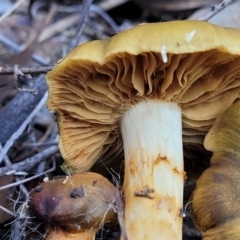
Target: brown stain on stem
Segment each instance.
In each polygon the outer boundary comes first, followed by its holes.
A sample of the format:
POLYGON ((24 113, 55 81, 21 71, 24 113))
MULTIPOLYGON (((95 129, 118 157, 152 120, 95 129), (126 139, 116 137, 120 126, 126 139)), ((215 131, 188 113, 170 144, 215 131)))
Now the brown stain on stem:
POLYGON ((168 162, 169 165, 170 163, 167 157, 168 156, 163 155, 162 157, 159 153, 159 155, 155 161, 154 160, 154 165, 158 165, 160 162, 165 161, 163 162, 168 162))

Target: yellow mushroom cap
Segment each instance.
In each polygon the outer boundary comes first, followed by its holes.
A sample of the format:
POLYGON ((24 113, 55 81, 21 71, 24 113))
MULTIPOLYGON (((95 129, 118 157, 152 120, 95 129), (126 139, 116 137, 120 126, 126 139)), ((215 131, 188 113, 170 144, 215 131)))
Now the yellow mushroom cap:
POLYGON ((239 45, 240 31, 233 29, 220 27, 206 22, 196 21, 174 21, 172 22, 144 24, 122 32, 108 39, 94 41, 78 46, 56 65, 52 71, 48 73, 47 80, 49 91, 48 108, 57 113, 59 130, 60 134, 59 139, 60 150, 65 160, 65 165, 75 172, 81 172, 90 169, 96 161, 102 161, 106 164, 123 159, 123 151, 120 127, 121 116, 136 103, 152 98, 164 101, 176 102, 182 108, 183 139, 184 145, 188 147, 195 146, 202 146, 204 137, 219 113, 228 107, 239 98, 240 86, 240 49, 239 45))
POLYGON ((235 154, 240 154, 240 147, 239 143, 240 133, 240 110, 239 112, 240 106, 240 102, 237 102, 230 107, 224 111, 224 113, 219 114, 214 124, 206 136, 204 140, 204 147, 208 150, 212 152, 220 152, 222 151, 235 154))
POLYGON ((231 239, 238 239, 240 235, 240 230, 239 226, 240 222, 240 210, 239 206, 240 196, 240 148, 239 144, 240 136, 240 101, 238 101, 230 106, 230 107, 218 116, 212 127, 206 136, 204 142, 204 146, 213 153, 210 163, 210 167, 205 170, 197 181, 195 189, 191 197, 190 211, 193 220, 196 226, 203 234, 203 240, 209 240, 216 239, 220 240, 231 239))

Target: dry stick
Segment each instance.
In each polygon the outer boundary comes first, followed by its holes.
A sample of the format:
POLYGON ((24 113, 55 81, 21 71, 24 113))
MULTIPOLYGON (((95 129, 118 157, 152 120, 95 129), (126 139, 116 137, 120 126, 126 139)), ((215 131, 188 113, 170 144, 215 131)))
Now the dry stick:
MULTIPOLYGON (((10 160, 7 155, 5 155, 4 160, 5 164, 7 167, 11 167, 12 165, 11 161, 10 160)), ((30 195, 29 194, 25 186, 24 185, 20 185, 20 187, 21 191, 25 194, 26 198, 30 195)), ((20 179, 17 177, 15 177, 15 180, 17 181, 20 179)), ((0 142, 0 150, 2 150, 2 146, 0 142)))
POLYGON ((92 4, 90 8, 90 11, 99 15, 102 19, 106 21, 116 33, 120 32, 120 28, 116 23, 107 12, 102 9, 102 8, 95 4, 92 4))
POLYGON ((29 42, 25 45, 24 50, 20 53, 11 57, 8 63, 9 64, 13 65, 21 63, 23 65, 29 62, 32 56, 33 52, 35 48, 38 43, 38 39, 41 33, 46 26, 51 22, 54 15, 55 14, 56 4, 52 3, 51 2, 51 6, 44 20, 39 22, 36 20, 33 22, 35 23, 34 25, 33 36, 29 42))
MULTIPOLYGON (((40 43, 61 32, 68 27, 73 25, 78 22, 79 18, 79 14, 73 14, 63 19, 59 20, 59 21, 48 26, 43 30, 39 38, 39 43, 40 43)), ((111 17, 111 16, 107 14, 104 10, 95 4, 91 4, 89 11, 96 14, 102 18, 112 28, 115 33, 120 32, 120 28, 111 17)), ((13 50, 14 52, 19 53, 24 50, 24 46, 20 46, 11 40, 0 34, 0 42, 13 50)), ((82 9, 82 5, 68 6, 67 8, 66 6, 62 7, 57 5, 55 11, 58 12, 65 12, 69 13, 80 12, 82 9)), ((29 68, 24 68, 23 73, 29 74, 34 73, 45 73, 51 70, 51 67, 45 69, 41 69, 29 68)), ((34 53, 32 57, 34 61, 40 63, 42 65, 47 66, 50 64, 40 56, 34 53)), ((4 67, 0 67, 0 75, 4 75, 13 74, 13 68, 4 67)))
MULTIPOLYGON (((48 95, 46 91, 41 100, 34 109, 25 120, 18 129, 9 139, 4 146, 4 147, 0 153, 0 163, 1 163, 4 157, 7 153, 10 148, 14 143, 17 138, 21 135, 27 126, 32 120, 42 107, 45 105, 47 98, 48 95)), ((30 93, 26 93, 24 94, 28 94, 30 93)), ((24 102, 21 103, 24 104, 24 102)))
MULTIPOLYGON (((24 185, 21 184, 19 187, 21 191, 21 193, 23 193, 27 199, 29 197, 29 193, 27 189, 24 185)), ((21 180, 20 177, 16 176, 15 177, 15 181, 18 182, 21 180)))
POLYGON ((58 143, 57 141, 48 141, 50 142, 35 143, 24 143, 20 146, 23 148, 31 148, 40 147, 44 147, 54 145, 54 146, 59 144, 58 143))
POLYGON ((104 21, 110 25, 110 26, 114 31, 116 33, 120 32, 120 28, 116 23, 111 17, 110 15, 106 13, 103 9, 94 4, 92 4, 90 8, 90 11, 99 15, 104 21))
POLYGON ((4 207, 0 205, 0 209, 5 212, 14 217, 17 217, 17 214, 4 207))
MULTIPOLYGON (((61 12, 72 13, 68 16, 62 19, 57 22, 52 24, 45 28, 43 32, 40 36, 39 41, 40 42, 44 41, 55 35, 60 33, 65 29, 70 26, 72 26, 78 22, 79 20, 79 12, 82 11, 82 5, 77 5, 73 6, 69 6, 67 7, 57 6, 56 8, 56 12, 61 12)), ((92 4, 90 7, 89 12, 92 13, 96 14, 102 18, 112 29, 115 33, 120 32, 120 28, 111 17, 110 15, 109 15, 102 9, 95 4, 92 4)))
POLYGON ((214 16, 221 11, 228 5, 233 1, 231 0, 223 0, 222 2, 213 6, 212 10, 203 17, 199 18, 198 20, 204 21, 208 21, 209 20, 214 16))
MULTIPOLYGON (((17 44, 13 41, 4 36, 5 35, 0 34, 0 42, 8 48, 10 48, 14 53, 18 54, 24 50, 24 45, 19 45, 17 44)), ((45 60, 44 58, 39 55, 35 53, 33 53, 32 58, 34 61, 44 66, 48 66, 49 65, 49 61, 45 60)))
MULTIPOLYGON (((48 66, 46 67, 18 67, 18 71, 23 74, 45 74, 53 69, 53 66, 48 66)), ((14 67, 0 67, 0 75, 11 75, 15 73, 17 73, 16 70, 16 66, 14 67)))
MULTIPOLYGON (((11 161, 10 160, 7 155, 5 155, 4 160, 5 165, 8 166, 8 167, 12 165, 11 161)), ((0 145, 0 150, 1 152, 3 148, 1 142, 0 145)))
MULTIPOLYGON (((40 36, 39 38, 39 42, 42 42, 48 39, 52 36, 59 33, 61 31, 66 28, 70 25, 71 27, 79 18, 79 14, 74 14, 61 20, 56 23, 51 25, 47 27, 46 28, 40 36)), ((99 15, 101 17, 110 25, 114 32, 118 32, 121 30, 118 26, 114 21, 106 12, 96 5, 92 4, 90 7, 89 12, 92 12, 99 15)), ((45 67, 22 67, 18 68, 19 71, 24 74, 37 74, 46 73, 52 70, 53 66, 47 66, 45 67)), ((79 6, 74 7, 70 6, 71 7, 65 7, 57 6, 56 8, 56 12, 59 11, 76 12, 83 8, 79 6)), ((12 75, 14 72, 14 67, 0 67, 0 75, 12 75)), ((21 51, 22 47, 15 44, 16 43, 12 44, 12 41, 9 41, 12 50, 17 51, 21 51)), ((0 41, 3 40, 6 42, 6 40, 3 35, 2 37, 0 34, 0 41)))
POLYGON ((23 3, 26 1, 24 0, 20 0, 18 1, 7 11, 0 17, 0 23, 5 19, 14 11, 23 3))
POLYGON ((12 165, 0 168, 0 176, 9 175, 11 175, 19 171, 29 172, 30 170, 42 161, 46 159, 54 154, 58 151, 58 147, 57 146, 53 146, 39 153, 20 162, 13 164, 12 165))
POLYGON ((99 6, 100 7, 106 11, 110 10, 117 7, 117 6, 122 5, 130 0, 114 0, 116 1, 108 0, 104 0, 106 1, 102 1, 98 4, 99 6))
MULTIPOLYGON (((8 62, 8 64, 13 66, 21 63, 23 65, 29 64, 28 63, 32 57, 33 51, 35 47, 38 42, 38 38, 40 34, 46 25, 48 25, 52 19, 53 16, 55 11, 55 4, 51 3, 51 7, 44 20, 45 21, 35 21, 34 27, 32 31, 33 33, 29 40, 25 46, 23 51, 18 54, 11 56, 8 62)), ((9 90, 13 89, 14 86, 12 81, 12 77, 7 76, 2 79, 3 81, 3 85, 5 82, 4 90, 1 95, 0 100, 2 100, 7 97, 8 93, 8 89, 9 90), (6 84, 9 80, 11 84, 6 84)), ((15 81, 15 87, 16 85, 16 81, 15 81)), ((14 73, 16 72, 15 70, 14 73)))
MULTIPOLYGON (((116 33, 120 31, 120 29, 118 25, 116 23, 107 12, 102 9, 102 8, 95 4, 91 4, 89 11, 90 13, 94 13, 101 17, 116 33)), ((82 5, 77 5, 73 6, 68 6, 70 7, 62 6, 57 6, 56 11, 59 12, 66 12, 71 13, 78 12, 82 11, 82 5)))
MULTIPOLYGON (((197 20, 207 21, 221 11, 228 5, 233 1, 231 0, 223 0, 220 4, 214 5, 214 6, 213 10, 209 12, 206 16, 200 18, 197 20)), ((92 4, 88 10, 88 11, 96 13, 102 17, 107 23, 109 23, 115 32, 119 31, 118 25, 117 28, 115 24, 116 23, 112 24, 112 19, 109 20, 110 16, 106 15, 103 15, 104 11, 100 9, 97 5, 92 4)), ((46 73, 52 70, 53 66, 48 66, 44 67, 39 67, 27 68, 29 67, 17 68, 24 74, 33 74, 33 73, 37 74, 46 73)), ((0 75, 12 75, 14 72, 14 67, 0 67, 0 75)), ((79 31, 79 36, 81 36, 83 28, 84 28, 87 16, 87 14, 86 13, 85 17, 82 15, 81 19, 83 19, 83 24, 79 24, 81 27, 79 31)), ((49 35, 44 30, 43 33, 44 35, 41 34, 40 38, 41 40, 39 41, 43 41, 47 38, 49 38, 49 35)), ((73 41, 77 42, 75 44, 79 43, 79 39, 77 39, 73 41)), ((48 32, 52 32, 52 26, 48 26, 51 31, 48 32)), ((57 10, 61 11, 61 7, 57 7, 57 10)), ((72 17, 71 20, 75 22, 75 15, 73 19, 72 17)), ((84 7, 83 12, 84 13, 85 12, 87 13, 87 9, 86 11, 84 7)), ((73 9, 72 8, 68 9, 73 11, 73 9)), ((71 47, 72 49, 75 45, 71 47)))
POLYGON ((31 177, 27 178, 23 180, 21 180, 17 182, 10 184, 0 187, 0 191, 11 187, 17 186, 21 184, 25 183, 41 176, 50 172, 54 171, 56 167, 56 163, 54 159, 53 163, 53 167, 51 169, 47 170, 46 171, 39 174, 37 174, 31 177))
POLYGON ((14 72, 13 76, 14 84, 15 88, 20 92, 27 92, 33 94, 37 94, 37 90, 35 89, 30 88, 25 86, 21 83, 20 84, 19 77, 23 76, 22 77, 25 75, 19 70, 17 63, 14 67, 14 72))
POLYGON ((84 0, 83 5, 82 3, 83 9, 82 7, 82 12, 80 20, 78 27, 76 36, 71 41, 67 50, 67 52, 69 52, 75 47, 76 47, 79 42, 84 28, 86 23, 90 8, 92 1, 93 0, 84 0))
POLYGON ((0 127, 1 131, 0 138, 0 143, 5 144, 8 140, 21 126, 24 121, 28 118, 29 114, 33 111, 36 106, 41 100, 47 90, 47 85, 44 80, 44 76, 40 76, 33 81, 33 89, 37 89, 38 93, 35 95, 30 94, 25 92, 20 92, 11 100, 0 110, 0 127))
MULTIPOLYGON (((19 137, 29 123, 35 115, 37 111, 39 111, 41 107, 45 104, 47 98, 47 94, 45 93, 44 97, 42 99, 35 109, 34 110, 21 125, 18 130, 14 133, 6 143, 3 149, 0 154, 0 164, 3 159, 5 155, 13 144, 15 140, 19 137)), ((82 31, 85 25, 87 16, 88 16, 88 13, 92 0, 85 0, 83 7, 83 11, 80 22, 78 32, 76 36, 73 40, 71 44, 70 43, 71 47, 75 47, 74 43, 78 43, 78 41, 82 33, 82 31)), ((0 142, 4 142, 5 139, 0 140, 0 142)), ((54 11, 54 7, 52 7, 52 11, 54 11)), ((5 116, 7 115, 1 114, 5 116)))
POLYGON ((42 33, 39 38, 39 42, 42 42, 47 40, 54 36, 55 36, 62 33, 64 30, 75 25, 79 20, 79 13, 74 13, 62 18, 56 22, 53 23, 47 27, 46 27, 42 33))

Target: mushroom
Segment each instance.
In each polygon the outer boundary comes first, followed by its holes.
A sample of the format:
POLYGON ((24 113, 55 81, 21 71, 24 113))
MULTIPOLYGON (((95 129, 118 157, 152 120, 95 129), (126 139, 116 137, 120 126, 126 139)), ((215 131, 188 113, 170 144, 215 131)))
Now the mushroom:
POLYGON ((240 140, 240 102, 235 103, 220 115, 217 118, 211 129, 206 136, 204 142, 205 148, 214 153, 211 159, 211 164, 209 168, 203 172, 196 184, 196 188, 192 196, 191 213, 196 226, 203 234, 203 240, 209 240, 216 239, 216 235, 218 240, 233 239, 238 239, 240 235, 240 230, 239 226, 240 222, 240 210, 239 206, 240 198, 240 148, 239 144, 240 140))
POLYGON ((99 174, 91 172, 79 173, 69 177, 57 179, 42 183, 31 192, 29 205, 33 214, 47 223, 47 231, 48 233, 47 240, 57 239, 59 240, 70 239, 93 240, 97 231, 107 222, 115 220, 116 215, 114 206, 116 201, 116 194, 115 187, 104 177, 99 174))
POLYGON ((183 142, 186 148, 202 148, 204 136, 210 128, 218 114, 239 98, 240 90, 240 49, 238 41, 240 34, 239 30, 223 28, 200 21, 175 21, 171 22, 144 24, 122 32, 105 40, 97 40, 78 46, 56 65, 53 70, 48 73, 47 80, 49 91, 48 108, 56 114, 60 134, 59 139, 60 150, 65 161, 64 166, 67 172, 83 172, 89 170, 96 162, 115 165, 122 161, 124 148, 125 170, 123 191, 124 189, 125 205, 124 222, 129 239, 182 239, 182 219, 183 185, 185 176, 183 164, 183 142))

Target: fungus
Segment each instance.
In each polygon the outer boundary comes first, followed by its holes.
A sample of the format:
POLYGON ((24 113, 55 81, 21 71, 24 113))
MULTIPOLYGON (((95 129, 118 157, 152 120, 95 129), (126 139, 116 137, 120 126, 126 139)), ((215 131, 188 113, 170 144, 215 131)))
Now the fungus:
POLYGON ((204 142, 205 148, 213 152, 209 168, 203 172, 196 184, 196 188, 192 196, 191 212, 195 224, 198 229, 203 232, 203 240, 210 240, 214 239, 223 240, 227 239, 232 240, 238 239, 240 235, 240 230, 239 226, 240 222, 240 210, 239 206, 240 200, 240 148, 239 144, 240 140, 240 102, 235 103, 220 115, 217 118, 211 129, 206 136, 204 142))
POLYGON ((67 182, 62 179, 54 179, 50 181, 42 183, 31 192, 30 201, 29 205, 33 214, 47 223, 48 235, 47 240, 57 239, 61 240, 70 239, 93 240, 97 231, 107 222, 113 221, 116 216, 114 205, 116 201, 116 193, 115 188, 106 178, 96 173, 88 172, 86 173, 80 173, 69 177, 67 182))
POLYGON ((240 96, 240 50, 238 41, 240 34, 239 30, 223 28, 200 21, 174 21, 172 22, 144 24, 122 32, 108 39, 89 42, 77 47, 70 53, 48 73, 47 80, 49 91, 48 108, 56 113, 59 130, 59 147, 65 161, 64 166, 69 172, 83 172, 91 169, 94 164, 117 165, 123 158, 123 148, 125 161, 124 182, 125 209, 124 222, 129 239, 182 239, 182 219, 181 214, 183 198, 183 185, 185 176, 183 166, 183 143, 186 148, 202 148, 204 136, 210 128, 218 114, 229 106, 240 96), (190 41, 186 41, 186 36, 194 31, 190 41), (148 194, 144 197, 138 195, 143 195, 144 191, 148 194))

